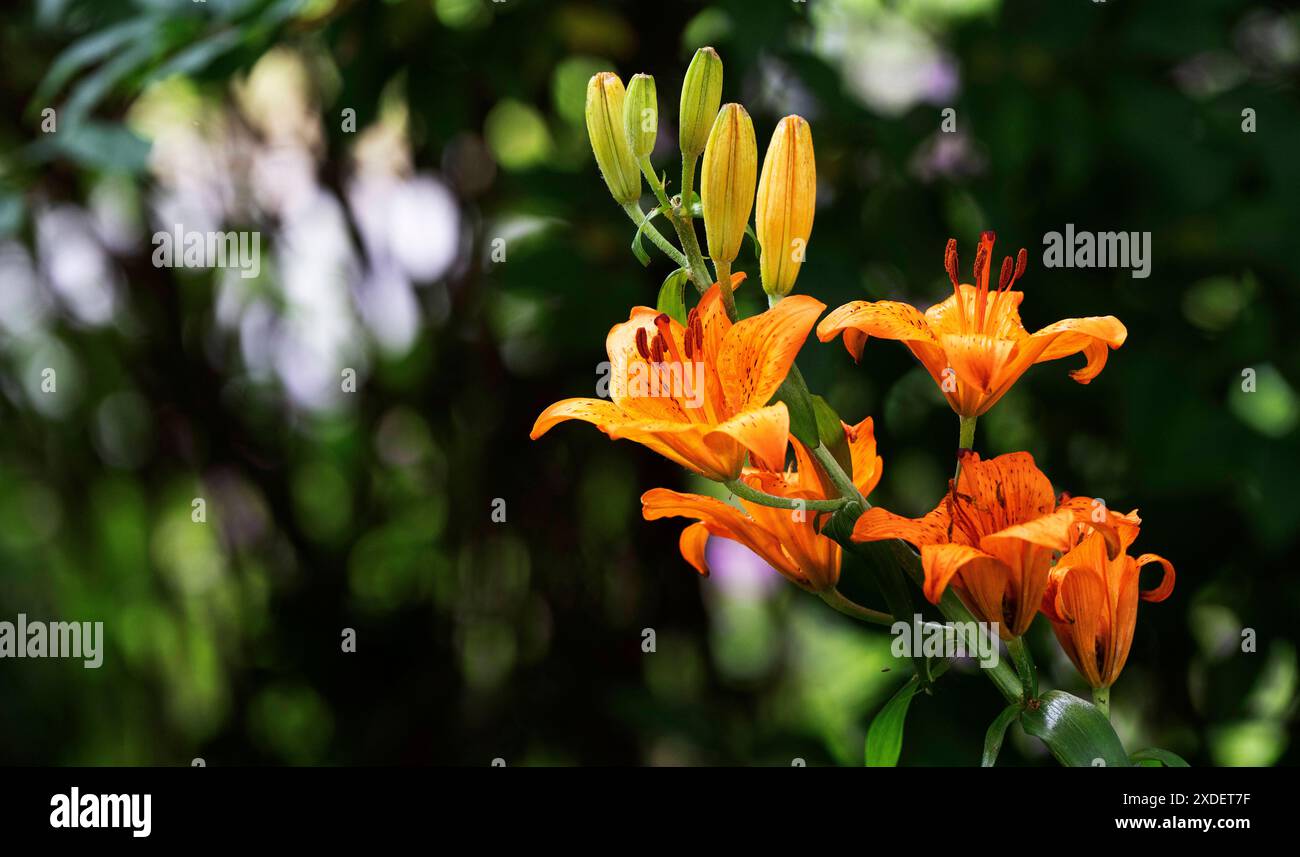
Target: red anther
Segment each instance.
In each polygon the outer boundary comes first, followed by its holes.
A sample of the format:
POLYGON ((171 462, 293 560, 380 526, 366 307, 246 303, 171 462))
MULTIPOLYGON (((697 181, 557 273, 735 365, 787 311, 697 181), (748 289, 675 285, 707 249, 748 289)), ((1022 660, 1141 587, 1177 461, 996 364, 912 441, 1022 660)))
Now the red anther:
POLYGON ((650 355, 650 351, 647 332, 645 328, 638 328, 635 337, 635 343, 638 352, 643 359, 649 359, 650 355))
POLYGON ((1027 252, 1025 248, 1021 248, 1018 252, 1013 282, 1024 274, 1027 266, 1027 252))
POLYGON ((653 363, 662 363, 665 355, 665 344, 662 335, 657 335, 651 343, 650 352, 650 358, 653 363))
POLYGON ((1013 269, 1013 262, 1010 256, 1006 256, 1003 261, 1000 273, 998 286, 999 290, 1006 290, 1012 281, 1013 269))
POLYGON ((981 241, 977 254, 973 269, 974 278, 978 287, 987 267, 989 254, 988 245, 981 241))
POLYGON ((950 238, 947 243, 945 251, 944 265, 950 279, 955 289, 958 285, 958 262, 957 243, 955 238, 950 238))

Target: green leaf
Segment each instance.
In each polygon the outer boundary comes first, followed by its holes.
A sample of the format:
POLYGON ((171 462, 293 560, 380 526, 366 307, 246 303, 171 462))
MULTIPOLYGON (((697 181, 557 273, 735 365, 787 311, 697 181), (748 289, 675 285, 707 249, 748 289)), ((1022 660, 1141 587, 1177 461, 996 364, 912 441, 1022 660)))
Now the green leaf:
MULTIPOLYGON (((1130 761, 1136 763, 1155 763, 1155 766, 1163 765, 1165 767, 1190 767, 1188 763, 1179 756, 1169 751, 1156 748, 1150 748, 1134 752, 1130 757, 1130 761)), ((1144 766, 1154 766, 1148 764, 1144 766)))
POLYGON ((62 109, 64 121, 70 124, 80 121, 119 84, 124 82, 146 65, 164 48, 144 41, 132 45, 114 54, 112 58, 85 77, 73 88, 62 109))
POLYGON ((1130 767, 1128 756, 1108 719, 1092 704, 1065 692, 1054 690, 1040 696, 1037 708, 1027 707, 1021 715, 1021 723, 1026 732, 1043 741, 1061 765, 1076 767, 1100 766, 1119 767, 1130 767))
POLYGON ((901 752, 905 719, 912 698, 920 686, 919 678, 914 675, 884 706, 871 723, 866 737, 865 752, 865 764, 869 767, 895 767, 901 752))
POLYGON ((57 57, 38 86, 32 98, 32 105, 48 106, 55 93, 81 69, 122 49, 130 43, 140 41, 147 42, 152 38, 156 24, 154 20, 146 18, 125 22, 94 33, 73 43, 57 57))
POLYGON ((650 266, 650 257, 648 253, 641 244, 641 237, 644 230, 650 226, 648 218, 637 230, 632 241, 631 248, 635 256, 644 267, 650 266))
POLYGON ((57 156, 70 158, 86 168, 120 173, 137 174, 145 171, 150 144, 136 135, 127 127, 114 123, 85 121, 62 126, 57 134, 49 135, 49 146, 42 145, 33 149, 35 156, 42 159, 57 156))
POLYGON ((772 399, 772 403, 784 402, 789 413, 790 431, 794 436, 810 448, 817 446, 820 441, 819 426, 811 395, 803 378, 797 367, 793 365, 772 399))
POLYGON ((1016 718, 1022 710, 1022 705, 1018 701, 1007 706, 991 724, 986 733, 981 767, 993 767, 999 754, 1007 728, 1016 718))
POLYGON ((222 55, 238 47, 241 43, 241 33, 237 30, 232 29, 219 32, 191 44, 148 75, 144 85, 179 74, 191 75, 201 71, 222 55))
POLYGON ((813 409, 817 424, 818 440, 828 448, 837 462, 849 477, 853 477, 852 459, 847 437, 840 416, 820 395, 811 395, 813 409))
POLYGON ((668 276, 662 283, 657 300, 657 309, 684 325, 687 317, 684 297, 685 287, 689 280, 689 272, 683 268, 679 268, 668 276))

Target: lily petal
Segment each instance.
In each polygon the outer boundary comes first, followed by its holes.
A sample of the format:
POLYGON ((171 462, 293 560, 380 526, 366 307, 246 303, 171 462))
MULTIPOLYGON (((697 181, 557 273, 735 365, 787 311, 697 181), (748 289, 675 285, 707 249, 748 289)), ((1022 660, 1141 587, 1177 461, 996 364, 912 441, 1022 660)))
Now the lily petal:
MULTIPOLYGON (((715 498, 677 492, 662 488, 654 488, 641 496, 643 517, 648 521, 669 517, 685 517, 699 520, 708 533, 730 539, 743 545, 758 555, 779 572, 802 585, 807 585, 807 578, 784 551, 779 541, 767 530, 757 525, 737 508, 715 498)), ((689 545, 683 533, 683 555, 698 569, 703 562, 703 548, 699 529, 691 533, 689 545), (686 552, 688 547, 692 553, 688 556, 686 552)))
POLYGON ((628 417, 618 406, 608 400, 585 398, 570 398, 555 403, 545 409, 537 419, 530 433, 530 439, 536 440, 560 422, 575 419, 590 423, 605 431, 608 426, 626 421, 628 417))
POLYGON ((732 440, 748 450, 759 465, 768 470, 779 471, 784 468, 786 450, 789 438, 789 415, 784 401, 777 404, 744 412, 714 427, 707 438, 711 443, 720 435, 732 440))
POLYGON ((946 503, 941 503, 936 509, 919 519, 913 519, 897 515, 880 507, 873 507, 857 519, 851 539, 856 542, 867 542, 898 538, 920 547, 945 543, 949 541, 949 517, 946 503))
POLYGON ((869 495, 881 479, 883 468, 883 458, 877 454, 877 447, 874 435, 874 425, 872 417, 867 417, 855 426, 844 425, 849 447, 852 466, 852 477, 855 485, 864 497, 869 495))
POLYGON ((1140 555, 1136 560, 1136 564, 1139 569, 1151 563, 1158 563, 1162 565, 1164 572, 1160 584, 1153 589, 1140 591, 1140 597, 1144 600, 1152 602, 1159 602, 1165 600, 1172 592, 1175 582, 1175 571, 1171 562, 1161 556, 1151 553, 1140 555))
POLYGON ((1087 384, 1102 371, 1108 356, 1108 349, 1117 349, 1125 342, 1127 335, 1126 327, 1114 316, 1067 319, 1056 322, 1030 335, 1028 343, 1022 345, 1031 356, 1032 362, 1037 363, 1063 358, 1083 351, 1086 359, 1085 367, 1070 372, 1072 378, 1080 383, 1087 384))
POLYGON ((824 304, 806 295, 794 295, 784 299, 767 311, 738 322, 726 333, 717 365, 729 409, 733 414, 766 405, 783 381, 818 317, 825 308, 824 304))
MULTIPOLYGON (((983 565, 985 571, 993 571, 993 567, 1002 565, 997 559, 973 547, 955 544, 938 544, 921 547, 921 556, 925 577, 923 591, 927 599, 932 603, 937 604, 955 575, 977 563, 983 565)), ((998 613, 994 613, 988 621, 999 621, 998 613)))
POLYGON ((706 558, 706 547, 710 534, 707 526, 702 523, 696 523, 688 526, 682 531, 679 541, 679 546, 682 556, 689 563, 703 576, 708 576, 710 572, 706 558))
POLYGON ((921 342, 937 347, 938 342, 925 316, 909 304, 893 301, 854 301, 834 309, 817 327, 817 336, 824 343, 843 333, 845 346, 856 360, 860 359, 863 346, 870 336, 906 342, 921 342))

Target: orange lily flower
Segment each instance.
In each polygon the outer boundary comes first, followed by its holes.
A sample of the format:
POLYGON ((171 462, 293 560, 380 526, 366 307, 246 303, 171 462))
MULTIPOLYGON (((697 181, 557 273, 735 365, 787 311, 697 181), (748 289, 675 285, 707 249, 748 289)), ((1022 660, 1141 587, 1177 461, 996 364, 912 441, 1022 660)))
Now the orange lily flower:
MULTIPOLYGON (((690 312, 686 326, 651 308, 634 307, 627 322, 614 326, 605 340, 611 367, 609 390, 611 400, 572 397, 549 406, 538 418, 529 437, 536 440, 559 422, 576 419, 594 424, 612 439, 629 438, 710 479, 728 481, 739 476, 747 450, 755 463, 772 470, 783 469, 789 434, 789 418, 785 403, 769 404, 825 305, 808 296, 789 297, 767 311, 734 324, 726 317, 716 283, 690 312)), ((733 288, 745 278, 742 273, 732 276, 733 288)))
POLYGON ((1119 521, 1114 531, 1118 543, 1112 545, 1101 528, 1089 531, 1073 549, 1063 555, 1052 570, 1041 607, 1051 622, 1058 641, 1078 671, 1094 689, 1108 688, 1117 678, 1125 665, 1133 637, 1139 599, 1155 602, 1163 601, 1171 594, 1175 581, 1175 569, 1169 561, 1155 554, 1144 554, 1135 559, 1126 553, 1138 534, 1140 521, 1134 512, 1119 521), (1139 590, 1140 569, 1151 563, 1161 563, 1164 572, 1160 584, 1153 590, 1139 590))
POLYGON ((936 604, 950 585, 979 620, 997 624, 1004 640, 1022 635, 1030 626, 1042 602, 1054 557, 1074 545, 1079 527, 1093 501, 1080 496, 1059 507, 1048 479, 1035 465, 1031 455, 1020 451, 984 461, 973 451, 961 449, 958 481, 934 510, 920 519, 908 519, 878 507, 870 509, 856 522, 852 540, 860 542, 900 538, 920 548, 924 577, 924 594, 936 604))
MULTIPOLYGON (((642 495, 643 515, 648 520, 670 517, 685 517, 699 519, 682 532, 679 543, 682 556, 703 575, 708 576, 705 548, 710 535, 726 538, 748 547, 782 575, 803 588, 817 593, 838 585, 842 549, 838 543, 818 533, 813 518, 806 511, 775 508, 738 498, 741 509, 715 498, 657 488, 642 495)), ((789 499, 818 500, 829 499, 821 477, 805 445, 794 439, 795 469, 777 472, 746 467, 740 478, 751 487, 789 499)), ((844 426, 849 441, 855 486, 866 496, 880 480, 884 461, 876 454, 872 419, 868 418, 856 426, 844 426)))
POLYGON ((1109 349, 1117 348, 1126 340, 1126 327, 1113 316, 1065 319, 1031 334, 1022 325, 1018 311, 1024 294, 1011 288, 1025 271, 1028 256, 1022 247, 1014 263, 1009 256, 1004 258, 996 291, 989 293, 989 278, 995 232, 983 232, 973 270, 977 285, 958 283, 956 239, 949 239, 945 254, 945 266, 954 290, 953 295, 922 313, 909 304, 893 301, 853 301, 830 312, 818 327, 817 334, 824 343, 843 332, 845 346, 857 361, 869 336, 903 341, 937 382, 954 411, 963 418, 984 415, 1033 364, 1063 358, 1083 351, 1087 365, 1070 373, 1075 380, 1086 385, 1103 370, 1109 349))

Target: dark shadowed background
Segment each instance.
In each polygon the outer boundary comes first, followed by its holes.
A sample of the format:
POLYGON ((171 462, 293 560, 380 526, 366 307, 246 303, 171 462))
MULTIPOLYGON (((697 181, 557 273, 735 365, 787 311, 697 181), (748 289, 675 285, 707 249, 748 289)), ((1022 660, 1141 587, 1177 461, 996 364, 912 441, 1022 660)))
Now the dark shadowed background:
MULTIPOLYGON (((651 304, 670 264, 660 255, 644 270, 629 251, 633 229, 599 180, 582 125, 586 80, 599 70, 656 75, 663 117, 654 163, 675 177, 675 99, 693 49, 714 44, 725 62, 724 99, 748 106, 763 149, 778 118, 793 111, 811 120, 819 175, 817 218, 798 288, 833 307, 856 297, 930 303, 948 293, 942 249, 955 236, 967 270, 980 229, 997 229, 999 254, 1029 248, 1023 317, 1031 330, 1065 317, 1116 314, 1130 337, 1090 387, 1066 377, 1082 358, 1036 366, 979 426, 982 454, 1028 449, 1058 488, 1142 511, 1140 550, 1169 556, 1179 573, 1169 601, 1142 605, 1129 665, 1112 693, 1113 719, 1127 747, 1165 746, 1199 765, 1295 764, 1296 680, 1300 279, 1297 275, 1300 17, 1278 4, 1221 0, 1139 3, 856 0, 676 2, 236 0, 44 0, 5 6, 0 65, 0 617, 104 622, 104 666, 61 660, 0 660, 0 762, 27 764, 490 764, 861 764, 866 723, 904 678, 882 635, 828 610, 741 551, 713 543, 717 575, 702 581, 677 553, 678 521, 642 522, 637 497, 649 487, 707 488, 644 449, 569 423, 530 443, 532 420, 552 400, 594 393, 605 333, 636 303, 651 304), (1042 268, 1043 236, 1070 223, 1080 230, 1151 232, 1152 272, 1042 268), (183 229, 260 232, 260 272, 155 268, 151 235, 183 229), (940 133, 943 109, 955 109, 956 133, 940 133), (356 630, 356 653, 341 652, 343 628, 356 630)), ((805 346, 802 371, 850 423, 873 414, 885 470, 873 500, 905 514, 926 512, 943 492, 956 444, 956 419, 901 344, 872 341, 856 367, 838 343, 805 346)), ((977 765, 984 731, 1002 705, 991 684, 966 668, 912 704, 901 763, 977 765)), ((1087 695, 1041 618, 1030 635, 1046 684, 1087 695)), ((1013 729, 1002 764, 1051 764, 1041 746, 1013 729)), ((846 563, 843 589, 878 605, 863 570, 846 563)), ((748 247, 736 267, 757 275, 748 247)))

